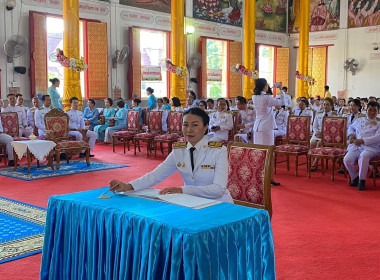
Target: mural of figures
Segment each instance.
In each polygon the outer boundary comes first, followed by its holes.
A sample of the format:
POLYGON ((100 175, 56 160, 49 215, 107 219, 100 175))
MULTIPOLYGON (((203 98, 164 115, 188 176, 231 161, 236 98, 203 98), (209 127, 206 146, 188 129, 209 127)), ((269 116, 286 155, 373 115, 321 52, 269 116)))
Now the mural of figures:
POLYGON ((369 26, 373 26, 380 25, 380 0, 349 0, 348 17, 348 24, 349 28, 358 27, 369 26))
POLYGON ((140 8, 156 11, 168 13, 170 13, 171 7, 171 0, 120 0, 120 4, 140 8))
MULTIPOLYGON (((339 28, 340 14, 340 0, 310 0, 310 32, 317 31, 322 31, 338 29, 339 28)), ((300 15, 299 6, 300 0, 289 0, 289 12, 288 33, 294 33, 299 32, 299 25, 300 15)))
POLYGON ((286 12, 287 8, 286 4, 287 0, 256 0, 256 29, 261 30, 265 30, 279 32, 286 32, 286 12))
POLYGON ((242 25, 242 12, 243 0, 193 0, 193 17, 199 19, 211 21, 224 24, 228 24, 241 27, 242 25))

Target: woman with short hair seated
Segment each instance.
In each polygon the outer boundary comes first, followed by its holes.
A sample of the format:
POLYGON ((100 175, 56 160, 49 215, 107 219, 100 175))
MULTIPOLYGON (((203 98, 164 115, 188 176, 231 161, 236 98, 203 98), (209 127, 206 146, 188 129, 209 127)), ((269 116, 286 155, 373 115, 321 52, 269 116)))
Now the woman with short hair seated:
POLYGON ((105 131, 106 129, 109 125, 109 119, 115 115, 115 108, 112 107, 113 101, 111 98, 107 98, 103 101, 105 101, 105 107, 106 107, 103 112, 104 119, 104 123, 102 124, 100 124, 94 127, 94 131, 97 135, 97 139, 98 139, 100 144, 102 144, 104 143, 105 131))
POLYGON ((98 125, 99 112, 97 108, 95 107, 95 103, 94 99, 88 99, 87 104, 89 106, 85 108, 84 113, 84 117, 86 125, 87 126, 89 126, 89 130, 94 130, 94 127, 98 125))
POLYGON ((109 143, 113 142, 112 141, 112 137, 114 133, 119 131, 122 129, 126 129, 127 123, 127 112, 124 108, 125 104, 123 100, 119 100, 117 103, 117 110, 115 116, 110 118, 110 120, 114 120, 115 122, 114 126, 110 126, 106 128, 105 134, 105 138, 104 142, 109 143))

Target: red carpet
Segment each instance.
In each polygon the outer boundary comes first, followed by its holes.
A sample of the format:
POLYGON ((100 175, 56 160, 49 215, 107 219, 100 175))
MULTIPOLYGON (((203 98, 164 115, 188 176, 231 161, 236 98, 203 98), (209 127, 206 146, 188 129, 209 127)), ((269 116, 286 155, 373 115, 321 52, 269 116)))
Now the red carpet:
MULTIPOLYGON (((280 164, 275 179, 283 184, 272 189, 273 211, 272 224, 275 244, 277 279, 367 279, 380 279, 380 225, 379 221, 380 205, 380 178, 377 190, 372 187, 372 182, 368 182, 366 192, 360 192, 353 188, 348 187, 347 180, 341 175, 336 175, 336 182, 331 182, 329 174, 322 176, 320 172, 312 174, 312 179, 307 179, 304 165, 300 167, 300 175, 297 179, 292 171, 287 172, 284 164, 280 164)), ((131 165, 126 168, 52 178, 29 182, 4 177, 0 177, 0 191, 2 196, 43 207, 47 207, 48 198, 53 195, 82 191, 106 186, 111 179, 122 179, 126 181, 133 179, 151 170, 162 161, 163 157, 159 156, 155 159, 151 155, 147 160, 145 148, 135 157, 132 151, 124 155, 121 147, 117 147, 117 153, 112 153, 112 147, 97 145, 94 152, 97 160, 131 165)), ((41 254, 32 256, 0 265, 0 279, 39 279, 39 273, 41 254)), ((175 174, 159 186, 180 186, 182 181, 179 175, 175 174)))

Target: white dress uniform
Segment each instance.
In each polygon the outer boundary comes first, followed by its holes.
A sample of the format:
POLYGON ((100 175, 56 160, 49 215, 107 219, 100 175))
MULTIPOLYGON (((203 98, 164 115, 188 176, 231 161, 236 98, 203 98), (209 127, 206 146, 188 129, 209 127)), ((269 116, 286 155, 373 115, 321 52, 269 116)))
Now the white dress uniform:
MULTIPOLYGON (((285 107, 287 108, 291 108, 292 106, 292 99, 290 95, 286 94, 285 95, 285 107)), ((280 99, 280 95, 279 95, 275 97, 277 98, 275 99, 280 99)))
POLYGON ((313 105, 310 105, 311 110, 312 109, 317 113, 321 111, 322 110, 322 106, 321 105, 317 106, 316 104, 311 104, 313 105))
POLYGON ((311 108, 307 108, 303 110, 302 110, 298 107, 297 106, 297 110, 294 111, 293 115, 296 116, 309 116, 311 117, 310 122, 310 132, 312 131, 313 125, 313 120, 314 114, 312 109, 311 108))
POLYGON ((39 137, 46 137, 45 128, 46 130, 44 119, 45 114, 47 114, 51 109, 49 108, 43 107, 40 109, 35 111, 35 124, 38 129, 38 133, 39 137))
POLYGON ((15 105, 21 107, 24 111, 26 118, 28 114, 28 113, 30 109, 27 107, 23 105, 19 106, 21 105, 15 105))
POLYGON ((33 107, 29 109, 27 113, 27 120, 28 126, 33 132, 34 126, 34 115, 36 111, 37 110, 40 108, 33 107))
POLYGON ((252 129, 254 125, 256 117, 256 113, 254 108, 252 107, 254 106, 250 106, 246 105, 248 106, 243 110, 238 110, 242 120, 241 124, 244 124, 245 128, 242 129, 241 133, 236 134, 235 136, 237 136, 241 138, 246 143, 251 142, 253 141, 253 137, 250 139, 248 139, 248 134, 249 132, 253 133, 252 129))
POLYGON ((313 135, 311 139, 311 141, 315 140, 320 142, 321 138, 316 137, 316 133, 321 132, 322 132, 322 128, 323 118, 327 115, 328 117, 337 116, 333 111, 326 113, 324 111, 317 113, 313 122, 313 135))
POLYGON ((274 110, 273 113, 277 127, 278 128, 274 130, 274 137, 287 135, 286 134, 287 132, 287 126, 289 114, 289 111, 286 109, 281 108, 280 110, 274 110))
POLYGON ((158 108, 158 107, 153 110, 154 111, 162 111, 162 130, 165 132, 167 132, 167 125, 168 115, 168 111, 163 108, 159 109, 158 108))
POLYGON ((1 120, 0 121, 0 142, 1 144, 5 144, 6 146, 7 153, 8 157, 9 160, 13 160, 13 148, 11 144, 12 141, 13 143, 13 139, 12 137, 8 135, 3 132, 3 128, 1 120))
POLYGON ((272 113, 273 109, 273 106, 285 106, 285 94, 281 89, 280 94, 280 98, 276 99, 271 95, 266 94, 265 92, 261 92, 261 95, 253 95, 252 99, 253 103, 256 113, 256 118, 255 123, 253 128, 254 136, 254 144, 269 145, 274 145, 274 135, 273 131, 276 127, 276 123, 274 117, 272 113))
MULTIPOLYGON (((65 113, 69 116, 69 128, 72 129, 85 129, 85 125, 84 116, 82 111, 70 109, 70 110, 65 113)), ((94 148, 97 136, 95 132, 88 130, 86 133, 87 138, 90 148, 91 152, 94 148)), ((83 139, 83 134, 78 131, 69 131, 69 135, 75 137, 77 141, 82 141, 83 139)))
POLYGON ((140 178, 130 182, 135 190, 140 190, 152 187, 165 179, 177 171, 179 171, 181 176, 184 181, 184 185, 182 188, 183 193, 215 200, 232 203, 234 202, 227 188, 228 174, 228 164, 227 149, 219 142, 209 142, 206 136, 195 145, 194 158, 194 170, 192 172, 190 152, 191 144, 184 142, 178 142, 174 144, 174 148, 164 162, 159 165, 156 169, 140 178))
POLYGON ((344 163, 349 173, 352 181, 359 176, 359 180, 365 180, 368 172, 369 161, 374 157, 380 154, 380 119, 370 119, 366 116, 364 117, 360 117, 349 127, 348 131, 348 135, 354 134, 357 139, 363 139, 365 144, 358 146, 354 144, 349 144, 347 149, 347 153, 344 159, 344 163), (359 173, 357 172, 355 164, 358 159, 359 173))
POLYGON ((2 113, 11 112, 16 112, 18 116, 19 128, 19 135, 20 137, 25 136, 23 137, 28 137, 30 136, 32 132, 29 128, 27 124, 27 121, 25 112, 23 108, 17 105, 13 106, 8 105, 7 107, 2 109, 1 111, 2 113))
POLYGON ((352 125, 359 117, 363 117, 367 116, 364 114, 360 114, 362 113, 358 112, 355 114, 343 114, 342 117, 346 117, 347 119, 347 132, 348 130, 351 124, 352 125))
POLYGON ((340 117, 344 115, 344 112, 346 112, 348 108, 346 107, 338 107, 336 110, 337 113, 339 117, 340 117))
POLYGON ((212 127, 220 126, 220 130, 213 132, 209 131, 208 136, 210 137, 210 141, 226 141, 228 140, 228 136, 229 130, 233 130, 233 120, 232 113, 230 113, 225 111, 219 112, 221 111, 216 111, 216 112, 209 114, 210 120, 209 125, 209 129, 210 131, 212 127))

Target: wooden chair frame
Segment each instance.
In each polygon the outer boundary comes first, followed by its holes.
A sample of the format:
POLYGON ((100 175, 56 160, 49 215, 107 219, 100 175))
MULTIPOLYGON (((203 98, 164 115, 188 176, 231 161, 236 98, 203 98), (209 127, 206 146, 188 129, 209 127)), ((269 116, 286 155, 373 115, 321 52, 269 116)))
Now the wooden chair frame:
POLYGON ((237 142, 230 142, 227 147, 228 153, 228 158, 232 147, 238 147, 246 149, 263 150, 267 151, 266 155, 265 164, 264 171, 265 169, 264 182, 264 206, 257 204, 245 201, 237 200, 234 199, 234 203, 236 204, 254 208, 263 209, 267 210, 271 218, 272 217, 272 213, 271 190, 272 173, 273 163, 273 157, 275 149, 275 146, 270 146, 250 144, 243 143, 237 142))
MULTIPOLYGON (((310 148, 310 127, 311 117, 309 116, 299 116, 289 115, 288 120, 287 127, 286 142, 287 144, 304 145, 310 148), (307 125, 306 135, 306 139, 305 141, 291 140, 289 138, 289 133, 288 135, 290 124, 290 119, 292 118, 308 118, 307 125)), ((277 155, 285 155, 286 157, 287 167, 287 171, 290 171, 290 167, 289 156, 295 156, 296 160, 295 161, 295 175, 297 178, 298 174, 298 157, 304 155, 305 155, 307 162, 307 155, 308 151, 302 152, 284 152, 275 150, 274 155, 274 172, 276 175, 277 163, 277 155)))
POLYGON ((372 165, 373 167, 372 171, 373 181, 373 186, 375 189, 376 185, 377 168, 380 164, 380 160, 378 160, 379 158, 379 156, 376 156, 376 157, 370 160, 369 165, 372 165))
MULTIPOLYGON (((325 170, 324 161, 327 160, 332 160, 332 168, 331 180, 334 181, 335 164, 336 164, 337 159, 343 160, 345 154, 337 156, 321 155, 313 155, 309 154, 307 155, 308 165, 307 163, 308 177, 310 180, 311 176, 311 171, 310 173, 311 165, 311 159, 313 158, 317 158, 321 160, 321 163, 322 175, 325 175, 325 170)), ((322 124, 322 128, 321 147, 319 148, 326 147, 333 147, 337 148, 346 149, 347 147, 347 133, 343 133, 343 139, 342 144, 336 143, 326 143, 324 140, 323 133, 325 124, 325 120, 330 119, 342 119, 344 122, 344 126, 343 131, 346 132, 347 130, 347 118, 343 117, 324 117, 322 124)), ((345 167, 344 168, 344 176, 347 177, 347 171, 345 167)))
MULTIPOLYGON (((116 140, 121 139, 123 142, 123 149, 124 155, 126 152, 126 145, 128 149, 129 152, 130 150, 129 140, 130 142, 131 140, 134 144, 134 135, 124 135, 126 136, 113 135, 112 138, 113 153, 115 150, 116 140)), ((138 133, 141 131, 141 127, 139 123, 140 117, 138 116, 135 121, 136 121, 136 128, 132 128, 128 127, 128 116, 130 113, 131 112, 136 112, 140 113, 139 111, 135 111, 135 110, 130 109, 128 110, 127 111, 127 127, 126 131, 132 131, 138 133)), ((139 150, 140 152, 140 147, 139 150)))

